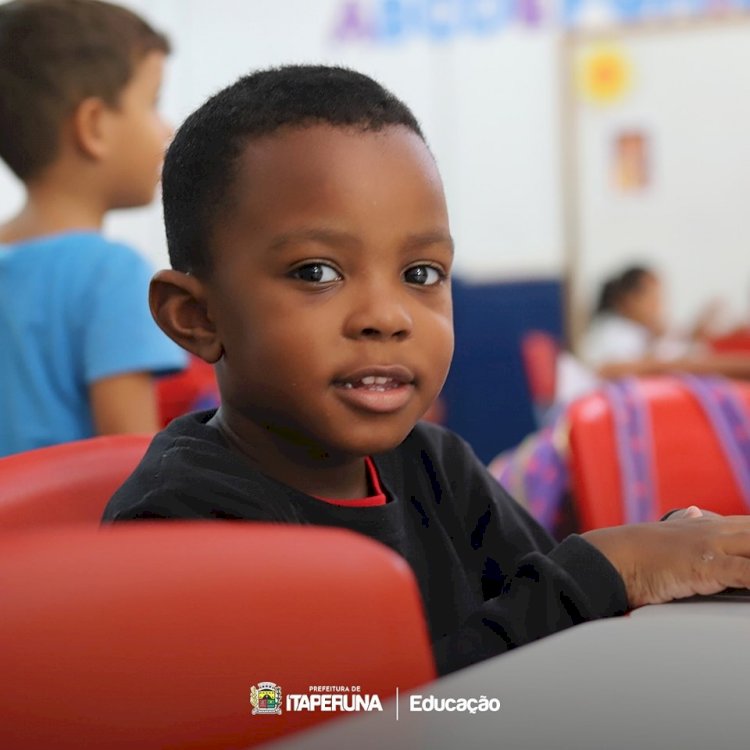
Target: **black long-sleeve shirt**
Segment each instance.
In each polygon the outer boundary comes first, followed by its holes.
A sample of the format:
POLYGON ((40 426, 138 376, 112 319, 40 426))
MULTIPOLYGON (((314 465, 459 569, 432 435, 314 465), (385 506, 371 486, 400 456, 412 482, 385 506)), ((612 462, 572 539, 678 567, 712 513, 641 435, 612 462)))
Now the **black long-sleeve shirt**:
POLYGON ((424 602, 439 673, 444 674, 584 621, 622 613, 628 606, 623 581, 607 559, 581 537, 573 535, 558 545, 491 477, 462 438, 444 429, 420 422, 398 448, 373 457, 388 503, 371 507, 348 507, 324 502, 267 477, 226 444, 218 430, 205 424, 213 412, 202 412, 181 417, 156 436, 138 468, 110 500, 104 515, 105 522, 138 519, 232 519, 318 525, 348 528, 382 542, 404 557, 415 573, 424 602))

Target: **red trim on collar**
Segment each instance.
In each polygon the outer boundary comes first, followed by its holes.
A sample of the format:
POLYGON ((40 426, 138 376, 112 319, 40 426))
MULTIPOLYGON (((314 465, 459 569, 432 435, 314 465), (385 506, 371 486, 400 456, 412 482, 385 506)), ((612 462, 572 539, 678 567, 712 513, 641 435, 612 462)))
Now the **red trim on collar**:
POLYGON ((373 494, 367 497, 351 499, 336 499, 321 497, 316 498, 333 505, 349 507, 372 507, 386 504, 386 496, 382 489, 375 465, 371 458, 368 455, 365 460, 368 482, 374 490, 373 494))

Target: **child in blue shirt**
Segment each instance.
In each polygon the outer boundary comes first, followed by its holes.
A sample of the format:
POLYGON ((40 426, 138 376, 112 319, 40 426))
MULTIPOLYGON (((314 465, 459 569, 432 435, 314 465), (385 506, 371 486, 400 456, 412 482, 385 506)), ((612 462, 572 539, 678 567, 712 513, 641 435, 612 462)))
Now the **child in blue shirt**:
POLYGON ((134 14, 122 8, 93 0, 16 0, 0 7, 0 155, 25 186, 26 200, 19 213, 0 227, 0 431, 0 455, 106 433, 155 431, 159 427, 153 376, 182 367, 185 355, 156 328, 147 307, 147 289, 151 271, 147 262, 130 247, 104 239, 100 229, 108 210, 145 205, 153 199, 169 129, 157 112, 157 99, 169 41, 134 14))

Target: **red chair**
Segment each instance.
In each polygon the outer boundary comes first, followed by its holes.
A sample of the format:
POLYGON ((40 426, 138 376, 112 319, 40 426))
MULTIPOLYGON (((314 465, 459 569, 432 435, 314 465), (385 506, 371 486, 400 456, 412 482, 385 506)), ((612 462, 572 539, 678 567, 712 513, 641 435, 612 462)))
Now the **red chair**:
POLYGON ((218 387, 213 367, 194 355, 190 355, 187 368, 181 372, 158 379, 156 383, 157 400, 161 425, 165 426, 175 418, 191 411, 203 408, 211 408, 218 405, 219 401, 218 387))
POLYGON ((538 420, 541 421, 541 417, 554 401, 556 392, 557 360, 559 352, 559 344, 553 335, 541 330, 530 330, 521 338, 521 356, 530 394, 538 420))
POLYGON ((745 328, 741 328, 725 335, 708 341, 708 345, 714 352, 721 353, 746 354, 750 353, 750 329, 745 328))
MULTIPOLYGON (((641 393, 647 401, 653 435, 655 480, 657 501, 654 511, 654 520, 672 509, 693 504, 723 514, 743 514, 747 511, 717 437, 703 411, 692 395, 679 380, 670 378, 653 378, 640 381, 641 393)), ((612 416, 608 402, 601 392, 597 392, 574 403, 568 411, 570 426, 570 457, 573 489, 581 530, 622 524, 625 520, 620 472, 612 416)), ((737 382, 736 386, 744 402, 750 407, 750 384, 737 382)))
POLYGON ((398 554, 365 537, 338 529, 223 522, 125 523, 101 529, 68 527, 3 536, 0 542, 0 670, 5 688, 0 692, 0 746, 5 750, 36 748, 91 748, 154 750, 161 748, 244 748, 346 713, 287 710, 286 695, 310 693, 311 686, 361 687, 361 695, 378 695, 381 703, 399 687, 405 691, 435 678, 435 669, 419 592, 410 568, 398 554), (253 715, 250 696, 260 682, 273 682, 281 688, 281 715, 253 715))
POLYGON ((0 531, 82 522, 99 523, 106 503, 114 492, 130 474, 143 456, 151 440, 151 435, 114 435, 100 437, 43 448, 13 455, 0 459, 0 531))

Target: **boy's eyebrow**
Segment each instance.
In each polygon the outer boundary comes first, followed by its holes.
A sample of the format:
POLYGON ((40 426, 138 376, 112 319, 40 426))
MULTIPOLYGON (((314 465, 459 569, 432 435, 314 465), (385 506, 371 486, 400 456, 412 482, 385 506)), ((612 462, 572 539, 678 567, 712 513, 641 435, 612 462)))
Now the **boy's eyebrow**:
POLYGON ((453 239, 449 233, 441 230, 435 230, 409 236, 405 244, 408 249, 417 249, 431 245, 438 244, 443 244, 447 246, 453 256, 455 244, 453 239))
MULTIPOLYGON (((345 231, 321 228, 310 228, 286 232, 274 237, 269 246, 272 250, 281 248, 286 245, 298 242, 312 241, 324 244, 358 246, 362 244, 360 239, 355 235, 345 231)), ((441 230, 435 230, 407 236, 404 246, 409 249, 416 249, 435 244, 442 244, 447 245, 451 253, 454 254, 454 242, 450 234, 441 230)))
POLYGON ((322 228, 307 228, 283 233, 274 237, 270 243, 269 248, 273 250, 281 248, 286 245, 298 242, 315 241, 323 244, 338 245, 357 245, 361 244, 359 239, 354 235, 344 231, 322 228))

